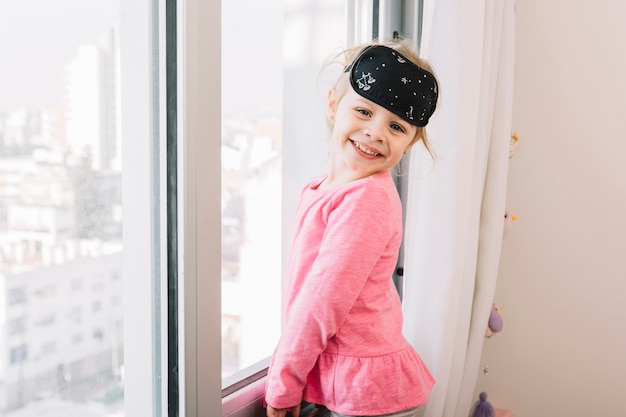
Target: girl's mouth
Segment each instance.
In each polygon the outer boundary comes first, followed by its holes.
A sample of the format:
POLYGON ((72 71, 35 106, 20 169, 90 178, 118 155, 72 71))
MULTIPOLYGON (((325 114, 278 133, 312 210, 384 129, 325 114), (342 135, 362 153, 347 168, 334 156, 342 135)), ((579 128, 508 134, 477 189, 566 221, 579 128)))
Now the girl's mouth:
POLYGON ((374 150, 367 148, 358 142, 353 140, 350 140, 355 148, 359 150, 361 152, 369 156, 376 157, 381 156, 383 155, 379 153, 374 150))

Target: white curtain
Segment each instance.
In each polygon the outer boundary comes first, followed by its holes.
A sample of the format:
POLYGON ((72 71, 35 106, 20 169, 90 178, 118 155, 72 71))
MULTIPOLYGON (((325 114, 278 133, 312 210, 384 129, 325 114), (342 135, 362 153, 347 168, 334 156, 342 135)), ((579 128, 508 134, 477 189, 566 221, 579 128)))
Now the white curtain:
POLYGON ((421 409, 425 417, 467 417, 476 399, 474 393, 486 327, 494 295, 502 240, 512 110, 514 39, 514 0, 424 0, 421 54, 432 63, 440 82, 440 106, 428 127, 428 134, 436 153, 434 163, 422 148, 417 146, 411 157, 408 183, 404 262, 404 291, 405 335, 424 359, 437 381, 428 404, 421 409))

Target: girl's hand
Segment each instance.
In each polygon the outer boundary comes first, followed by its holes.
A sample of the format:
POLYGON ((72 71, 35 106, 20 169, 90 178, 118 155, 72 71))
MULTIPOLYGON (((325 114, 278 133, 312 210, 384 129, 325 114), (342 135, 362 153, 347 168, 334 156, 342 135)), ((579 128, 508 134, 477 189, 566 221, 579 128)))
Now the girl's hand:
MULTIPOLYGON (((266 412, 267 417, 285 417, 287 413, 288 408, 280 409, 276 409, 271 406, 268 404, 266 409, 267 413, 266 412)), ((301 406, 299 403, 298 405, 291 407, 291 413, 293 417, 299 417, 300 415, 300 410, 301 406)))

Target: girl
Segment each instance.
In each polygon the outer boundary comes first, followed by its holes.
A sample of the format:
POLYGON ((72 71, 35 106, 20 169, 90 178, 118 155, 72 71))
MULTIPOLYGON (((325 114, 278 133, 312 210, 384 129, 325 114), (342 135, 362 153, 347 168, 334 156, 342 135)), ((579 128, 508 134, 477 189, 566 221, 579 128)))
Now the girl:
POLYGON ((333 134, 328 175, 313 179, 302 191, 296 214, 293 234, 285 271, 289 283, 283 332, 270 365, 266 390, 267 417, 284 417, 289 409, 295 417, 299 416, 301 400, 323 405, 336 417, 355 416, 414 416, 418 406, 427 401, 434 380, 420 358, 402 335, 402 312, 400 300, 391 278, 395 268, 402 237, 402 208, 390 171, 418 140, 422 140, 429 150, 424 129, 435 109, 438 95, 437 82, 429 65, 414 54, 405 43, 395 42, 389 45, 373 44, 348 51, 345 55, 349 64, 328 94, 328 120, 333 134))

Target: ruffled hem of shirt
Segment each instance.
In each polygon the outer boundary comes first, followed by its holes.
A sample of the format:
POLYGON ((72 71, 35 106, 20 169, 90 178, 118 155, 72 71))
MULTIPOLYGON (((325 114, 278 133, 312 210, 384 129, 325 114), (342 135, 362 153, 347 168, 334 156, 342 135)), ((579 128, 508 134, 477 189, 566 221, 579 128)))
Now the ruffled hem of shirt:
POLYGON ((309 375, 303 398, 309 402, 326 406, 329 410, 348 415, 374 415, 387 414, 419 406, 427 402, 435 381, 426 366, 410 345, 402 350, 381 356, 369 357, 355 357, 323 352, 309 375))

